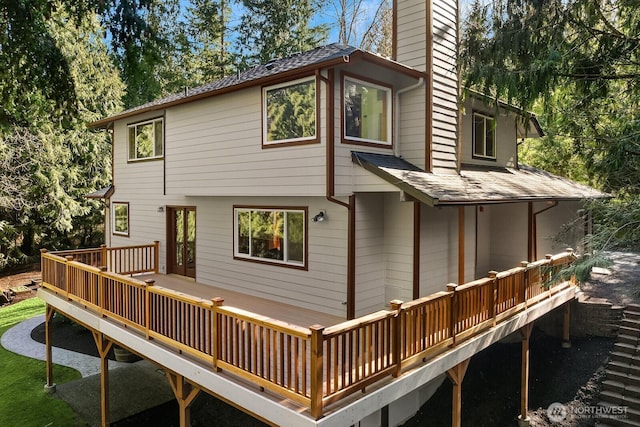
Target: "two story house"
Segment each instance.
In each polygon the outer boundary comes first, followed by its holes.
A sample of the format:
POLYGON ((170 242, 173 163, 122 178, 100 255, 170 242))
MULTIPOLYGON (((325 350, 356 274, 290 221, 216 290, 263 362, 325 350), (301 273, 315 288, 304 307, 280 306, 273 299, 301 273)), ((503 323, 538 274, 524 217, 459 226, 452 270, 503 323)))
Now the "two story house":
MULTIPOLYGON (((489 103, 482 95, 469 91, 463 102, 456 67, 458 15, 456 0, 394 1, 394 58, 389 59, 349 46, 333 44, 277 60, 96 121, 89 126, 111 133, 113 148, 113 186, 93 196, 106 199, 106 247, 138 247, 156 241, 153 271, 159 276, 186 278, 174 283, 175 291, 188 295, 197 283, 203 295, 227 291, 318 314, 298 318, 284 307, 274 314, 257 304, 255 313, 306 327, 305 321, 357 324, 375 313, 397 310, 400 302, 450 297, 457 286, 483 278, 489 273, 527 264, 578 243, 587 224, 580 209, 583 200, 605 196, 596 190, 517 162, 519 140, 544 134, 535 117, 510 105, 489 103), (554 241, 562 226, 577 223, 572 241, 554 241)), ((291 398, 291 385, 282 386, 293 402, 311 401, 311 414, 262 396, 255 404, 256 391, 230 397, 228 378, 223 385, 181 372, 176 378, 209 391, 274 424, 307 425, 396 425, 414 413, 445 375, 470 356, 491 343, 469 347, 426 375, 395 376, 398 385, 380 386, 366 398, 353 397, 337 410, 317 413, 312 405, 328 407, 338 399, 327 384, 324 402, 312 394, 291 398)), ((71 315, 112 340, 128 346, 176 373, 185 361, 170 362, 171 356, 161 356, 99 319, 93 319, 43 291, 42 295, 53 308, 71 315)), ((314 351, 299 360, 307 372, 314 354, 351 359, 352 341, 341 346, 302 344, 300 352, 314 351)), ((313 369, 302 377, 326 383, 350 382, 329 371, 314 378, 313 369)), ((442 330, 451 335, 438 343, 442 349, 455 343, 456 320, 446 320, 442 330)), ((377 329, 352 338, 369 348, 385 333, 377 329)), ((106 286, 114 278, 86 268, 84 277, 96 277, 94 286, 106 286)), ((566 288, 557 299, 529 320, 572 299, 566 288)), ((214 332, 206 347, 191 353, 204 354, 222 343, 214 332)), ((148 296, 145 310, 146 323, 154 316, 153 298, 148 296)), ((494 336, 495 340, 529 323, 515 323, 494 336)), ((361 372, 377 372, 374 366, 375 355, 361 372)), ((147 270, 121 267, 115 272, 139 273, 147 270)), ((180 324, 177 308, 166 325, 180 324)), ((529 309, 524 299, 510 308, 529 309)), ((62 279, 44 274, 47 284, 62 279)), ((50 287, 70 292, 71 284, 50 287)), ((207 329, 195 323, 181 328, 207 329)), ((265 388, 265 376, 255 382, 265 388)), ((112 291, 101 290, 104 301, 112 291)), ((354 385, 364 389, 371 380, 354 385)), ((119 312, 117 319, 133 320, 119 312)), ((139 256, 128 254, 126 263, 139 256)), ((107 265, 106 255, 97 263, 107 265)))

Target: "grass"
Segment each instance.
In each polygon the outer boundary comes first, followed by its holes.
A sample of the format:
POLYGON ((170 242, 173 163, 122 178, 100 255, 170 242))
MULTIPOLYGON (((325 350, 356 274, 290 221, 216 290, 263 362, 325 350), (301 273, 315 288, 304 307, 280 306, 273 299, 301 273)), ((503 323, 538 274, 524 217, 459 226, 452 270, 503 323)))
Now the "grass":
MULTIPOLYGON (((46 381, 46 362, 18 355, 8 351, 0 346, 0 422, 3 427, 56 427, 83 426, 87 424, 78 419, 69 406, 64 402, 45 393, 43 388, 46 381)), ((0 337, 13 326, 24 320, 45 312, 45 302, 37 298, 31 298, 10 306, 0 309, 0 337)), ((59 384, 80 378, 80 374, 76 370, 54 364, 53 371, 54 381, 59 384)))

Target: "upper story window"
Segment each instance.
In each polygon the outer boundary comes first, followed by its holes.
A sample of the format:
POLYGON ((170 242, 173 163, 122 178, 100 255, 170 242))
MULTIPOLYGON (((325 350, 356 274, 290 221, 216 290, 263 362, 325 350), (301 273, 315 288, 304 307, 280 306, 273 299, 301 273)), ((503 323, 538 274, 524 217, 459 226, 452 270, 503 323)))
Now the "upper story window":
POLYGON ((113 220, 113 234, 127 236, 129 235, 129 203, 125 202, 112 202, 113 220))
POLYGON ((263 88, 263 142, 265 146, 273 144, 311 142, 317 142, 317 108, 316 81, 315 77, 310 77, 263 88))
POLYGON ((234 254, 236 258, 240 258, 306 268, 306 208, 264 208, 234 207, 235 245, 234 254))
POLYGON ((128 126, 128 134, 129 160, 137 160, 159 158, 163 157, 163 144, 164 140, 163 133, 163 118, 154 119, 129 125, 128 126))
POLYGON ((390 145, 392 140, 391 135, 391 101, 392 93, 391 88, 350 77, 345 77, 343 83, 343 92, 344 110, 343 115, 344 141, 351 143, 368 143, 390 145))
POLYGON ((473 145, 473 156, 479 158, 496 159, 496 137, 495 139, 496 123, 495 118, 480 113, 474 112, 473 115, 473 133, 472 137, 473 145))

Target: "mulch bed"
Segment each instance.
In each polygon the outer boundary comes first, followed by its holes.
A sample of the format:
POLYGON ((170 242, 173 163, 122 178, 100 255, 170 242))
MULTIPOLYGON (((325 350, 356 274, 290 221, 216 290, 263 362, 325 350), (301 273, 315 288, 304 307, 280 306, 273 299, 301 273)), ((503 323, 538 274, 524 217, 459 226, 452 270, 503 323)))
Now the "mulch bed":
MULTIPOLYGON (((530 387, 529 408, 542 408, 543 414, 550 404, 555 402, 566 403, 578 398, 587 405, 595 405, 603 372, 601 368, 613 347, 613 340, 599 337, 578 338, 572 341, 572 346, 567 349, 561 348, 561 340, 547 336, 534 327, 530 343, 530 387)), ((521 342, 507 343, 498 343, 473 356, 462 384, 462 425, 479 427, 514 426, 520 410, 521 364, 521 342)), ((436 393, 404 427, 430 426, 451 426, 452 402, 452 384, 446 379, 436 393)), ((584 420, 581 426, 594 425, 594 420, 584 420)), ((534 426, 546 426, 538 419, 534 426)))
MULTIPOLYGON (((51 322, 51 327, 52 345, 58 347, 92 356, 99 357, 99 354, 93 336, 89 330, 56 313, 51 322)), ((31 338, 43 344, 45 343, 45 325, 43 322, 31 331, 31 338)), ((112 349, 107 356, 111 360, 116 360, 112 349)))

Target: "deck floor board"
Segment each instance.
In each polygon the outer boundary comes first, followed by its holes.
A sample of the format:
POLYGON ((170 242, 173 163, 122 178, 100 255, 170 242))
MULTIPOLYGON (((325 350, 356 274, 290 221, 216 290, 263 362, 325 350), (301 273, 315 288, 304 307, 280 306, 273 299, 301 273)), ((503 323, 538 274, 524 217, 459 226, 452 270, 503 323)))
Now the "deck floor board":
POLYGON ((217 297, 224 298, 224 305, 238 308, 277 320, 303 327, 307 327, 318 324, 326 327, 341 323, 347 319, 333 315, 259 297, 210 285, 199 283, 192 279, 176 275, 154 274, 139 275, 135 278, 142 280, 150 279, 155 280, 155 285, 207 300, 217 297))

